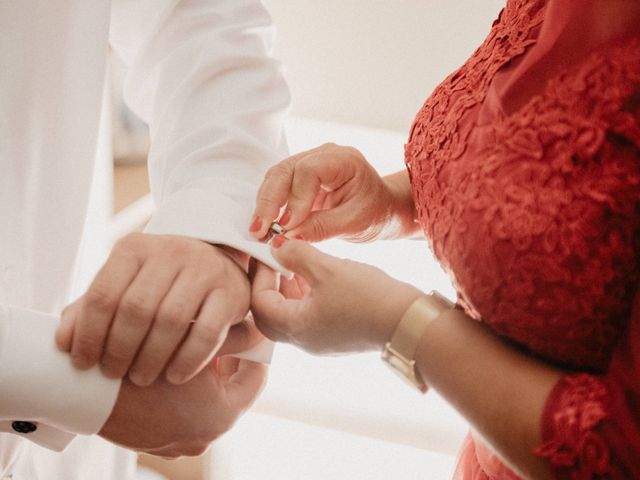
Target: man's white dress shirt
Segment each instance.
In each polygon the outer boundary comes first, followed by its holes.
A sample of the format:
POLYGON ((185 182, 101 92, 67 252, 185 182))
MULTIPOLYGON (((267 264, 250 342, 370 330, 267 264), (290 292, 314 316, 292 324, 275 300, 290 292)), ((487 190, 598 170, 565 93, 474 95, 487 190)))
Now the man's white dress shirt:
POLYGON ((129 65, 124 94, 129 106, 151 126, 150 181, 157 209, 147 231, 185 235, 238 248, 273 264, 266 247, 252 241, 247 232, 258 186, 267 167, 287 154, 281 123, 290 98, 278 64, 268 56, 272 35, 270 18, 258 0, 0 0, 0 433, 0 477, 13 474, 13 479, 131 479, 133 464, 132 455, 96 437, 74 436, 97 433, 110 413, 118 393, 119 382, 104 378, 97 369, 87 372, 75 371, 67 355, 56 351, 53 336, 61 308, 68 303, 84 227, 98 141, 107 57, 109 46, 129 65), (29 433, 17 433, 15 421, 27 421, 38 429, 29 433))

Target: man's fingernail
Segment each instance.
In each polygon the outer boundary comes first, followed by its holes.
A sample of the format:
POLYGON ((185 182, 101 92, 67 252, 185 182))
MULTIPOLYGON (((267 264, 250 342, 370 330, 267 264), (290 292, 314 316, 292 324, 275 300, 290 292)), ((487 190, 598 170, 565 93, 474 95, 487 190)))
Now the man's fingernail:
POLYGON ((285 212, 278 223, 282 226, 285 227, 291 219, 292 213, 290 209, 286 209, 285 212))
POLYGON ((287 240, 287 238, 283 235, 279 235, 275 237, 272 239, 271 244, 276 249, 281 247, 287 240))
POLYGON ((103 363, 100 367, 102 374, 107 377, 116 379, 117 378, 121 378, 125 375, 119 370, 111 366, 105 366, 103 363))
POLYGON ((150 382, 148 377, 140 372, 136 371, 131 371, 129 374, 129 380, 136 385, 141 387, 150 385, 153 382, 150 382))
POLYGON ((88 358, 83 355, 77 354, 73 352, 72 351, 71 356, 72 362, 75 368, 82 369, 82 370, 87 369, 93 366, 93 365, 88 358))
POLYGON ((184 383, 186 379, 185 375, 179 372, 178 372, 171 371, 167 372, 166 377, 167 381, 172 384, 177 385, 184 383))
POLYGON ((249 231, 253 233, 257 232, 261 229, 262 223, 262 221, 259 216, 255 216, 250 226, 249 231))

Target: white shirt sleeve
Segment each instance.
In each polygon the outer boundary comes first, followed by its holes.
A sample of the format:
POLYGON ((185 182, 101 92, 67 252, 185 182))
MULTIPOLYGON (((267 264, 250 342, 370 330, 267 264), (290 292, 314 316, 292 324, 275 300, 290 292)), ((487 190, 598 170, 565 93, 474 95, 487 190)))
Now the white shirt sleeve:
POLYGON ((21 435, 45 447, 60 451, 78 434, 93 434, 99 431, 111 412, 119 391, 120 381, 104 378, 98 367, 85 371, 74 369, 69 355, 58 351, 53 341, 58 321, 57 317, 12 306, 0 305, 0 431, 21 435))
POLYGON ((268 167, 288 155, 283 130, 283 122, 290 98, 279 64, 269 56, 273 34, 271 20, 260 0, 181 1, 177 0, 113 0, 110 37, 112 46, 129 66, 124 87, 124 96, 129 106, 150 126, 151 146, 149 157, 150 183, 157 210, 147 228, 147 232, 191 236, 212 243, 225 244, 246 252, 275 267, 280 268, 270 255, 268 247, 253 240, 248 232, 257 189, 268 167))

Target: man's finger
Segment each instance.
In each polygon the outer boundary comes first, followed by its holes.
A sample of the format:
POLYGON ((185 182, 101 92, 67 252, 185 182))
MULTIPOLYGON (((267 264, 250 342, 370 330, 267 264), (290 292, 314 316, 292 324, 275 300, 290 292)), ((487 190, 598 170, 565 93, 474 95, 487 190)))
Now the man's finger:
POLYGON ((225 341, 216 354, 218 356, 230 355, 246 351, 252 348, 264 340, 264 337, 257 328, 254 322, 253 317, 249 315, 241 322, 232 326, 228 332, 225 341))
POLYGON ((136 276, 141 266, 141 262, 134 253, 114 251, 100 271, 83 297, 79 314, 74 329, 71 351, 71 357, 76 368, 87 369, 96 364, 102 352, 109 328, 116 312, 122 296, 136 276))
POLYGON ((191 379, 209 363, 223 342, 231 325, 237 322, 237 307, 233 297, 229 295, 229 291, 224 289, 217 289, 210 294, 204 302, 202 308, 185 340, 169 365, 166 374, 168 381, 175 384, 182 384, 191 379))
POLYGON ((101 370, 107 377, 120 378, 126 374, 151 326, 155 315, 163 299, 170 290, 173 283, 179 273, 177 266, 169 263, 147 261, 122 297, 117 311, 108 334, 101 362, 101 370))
POLYGON ((74 327, 81 308, 82 298, 79 298, 64 309, 61 315, 60 323, 55 334, 55 339, 58 349, 63 352, 70 352, 72 344, 74 327))
POLYGON ((226 384, 226 388, 229 399, 229 404, 234 406, 243 412, 250 407, 266 384, 266 380, 268 369, 264 364, 247 360, 239 360, 237 371, 229 378, 226 384))
POLYGON ((161 374, 173 353, 184 337, 197 314, 204 300, 210 292, 210 283, 204 280, 197 281, 198 273, 190 269, 184 269, 177 277, 156 312, 152 328, 140 349, 131 369, 129 376, 135 385, 144 386, 151 384, 161 374))
POLYGON ((240 359, 235 358, 231 356, 225 356, 217 359, 217 374, 222 380, 226 380, 238 371, 240 359))

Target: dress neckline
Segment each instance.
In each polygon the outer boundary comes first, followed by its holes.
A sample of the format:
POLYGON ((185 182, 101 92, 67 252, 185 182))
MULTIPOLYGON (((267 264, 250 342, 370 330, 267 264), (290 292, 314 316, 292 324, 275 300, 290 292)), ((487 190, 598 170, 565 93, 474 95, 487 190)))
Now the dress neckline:
MULTIPOLYGON (((502 118, 518 113, 531 99, 545 93, 547 80, 565 72, 582 68, 597 51, 614 48, 627 42, 640 34, 640 29, 636 28, 625 31, 609 38, 600 31, 591 33, 586 30, 585 22, 589 15, 583 10, 584 2, 577 0, 548 0, 543 7, 544 11, 540 23, 530 30, 530 43, 522 54, 503 65, 495 74, 489 86, 485 106, 487 110, 481 114, 480 124, 485 124, 494 114, 502 118)), ((640 2, 627 2, 629 9, 638 7, 632 5, 640 2)))

